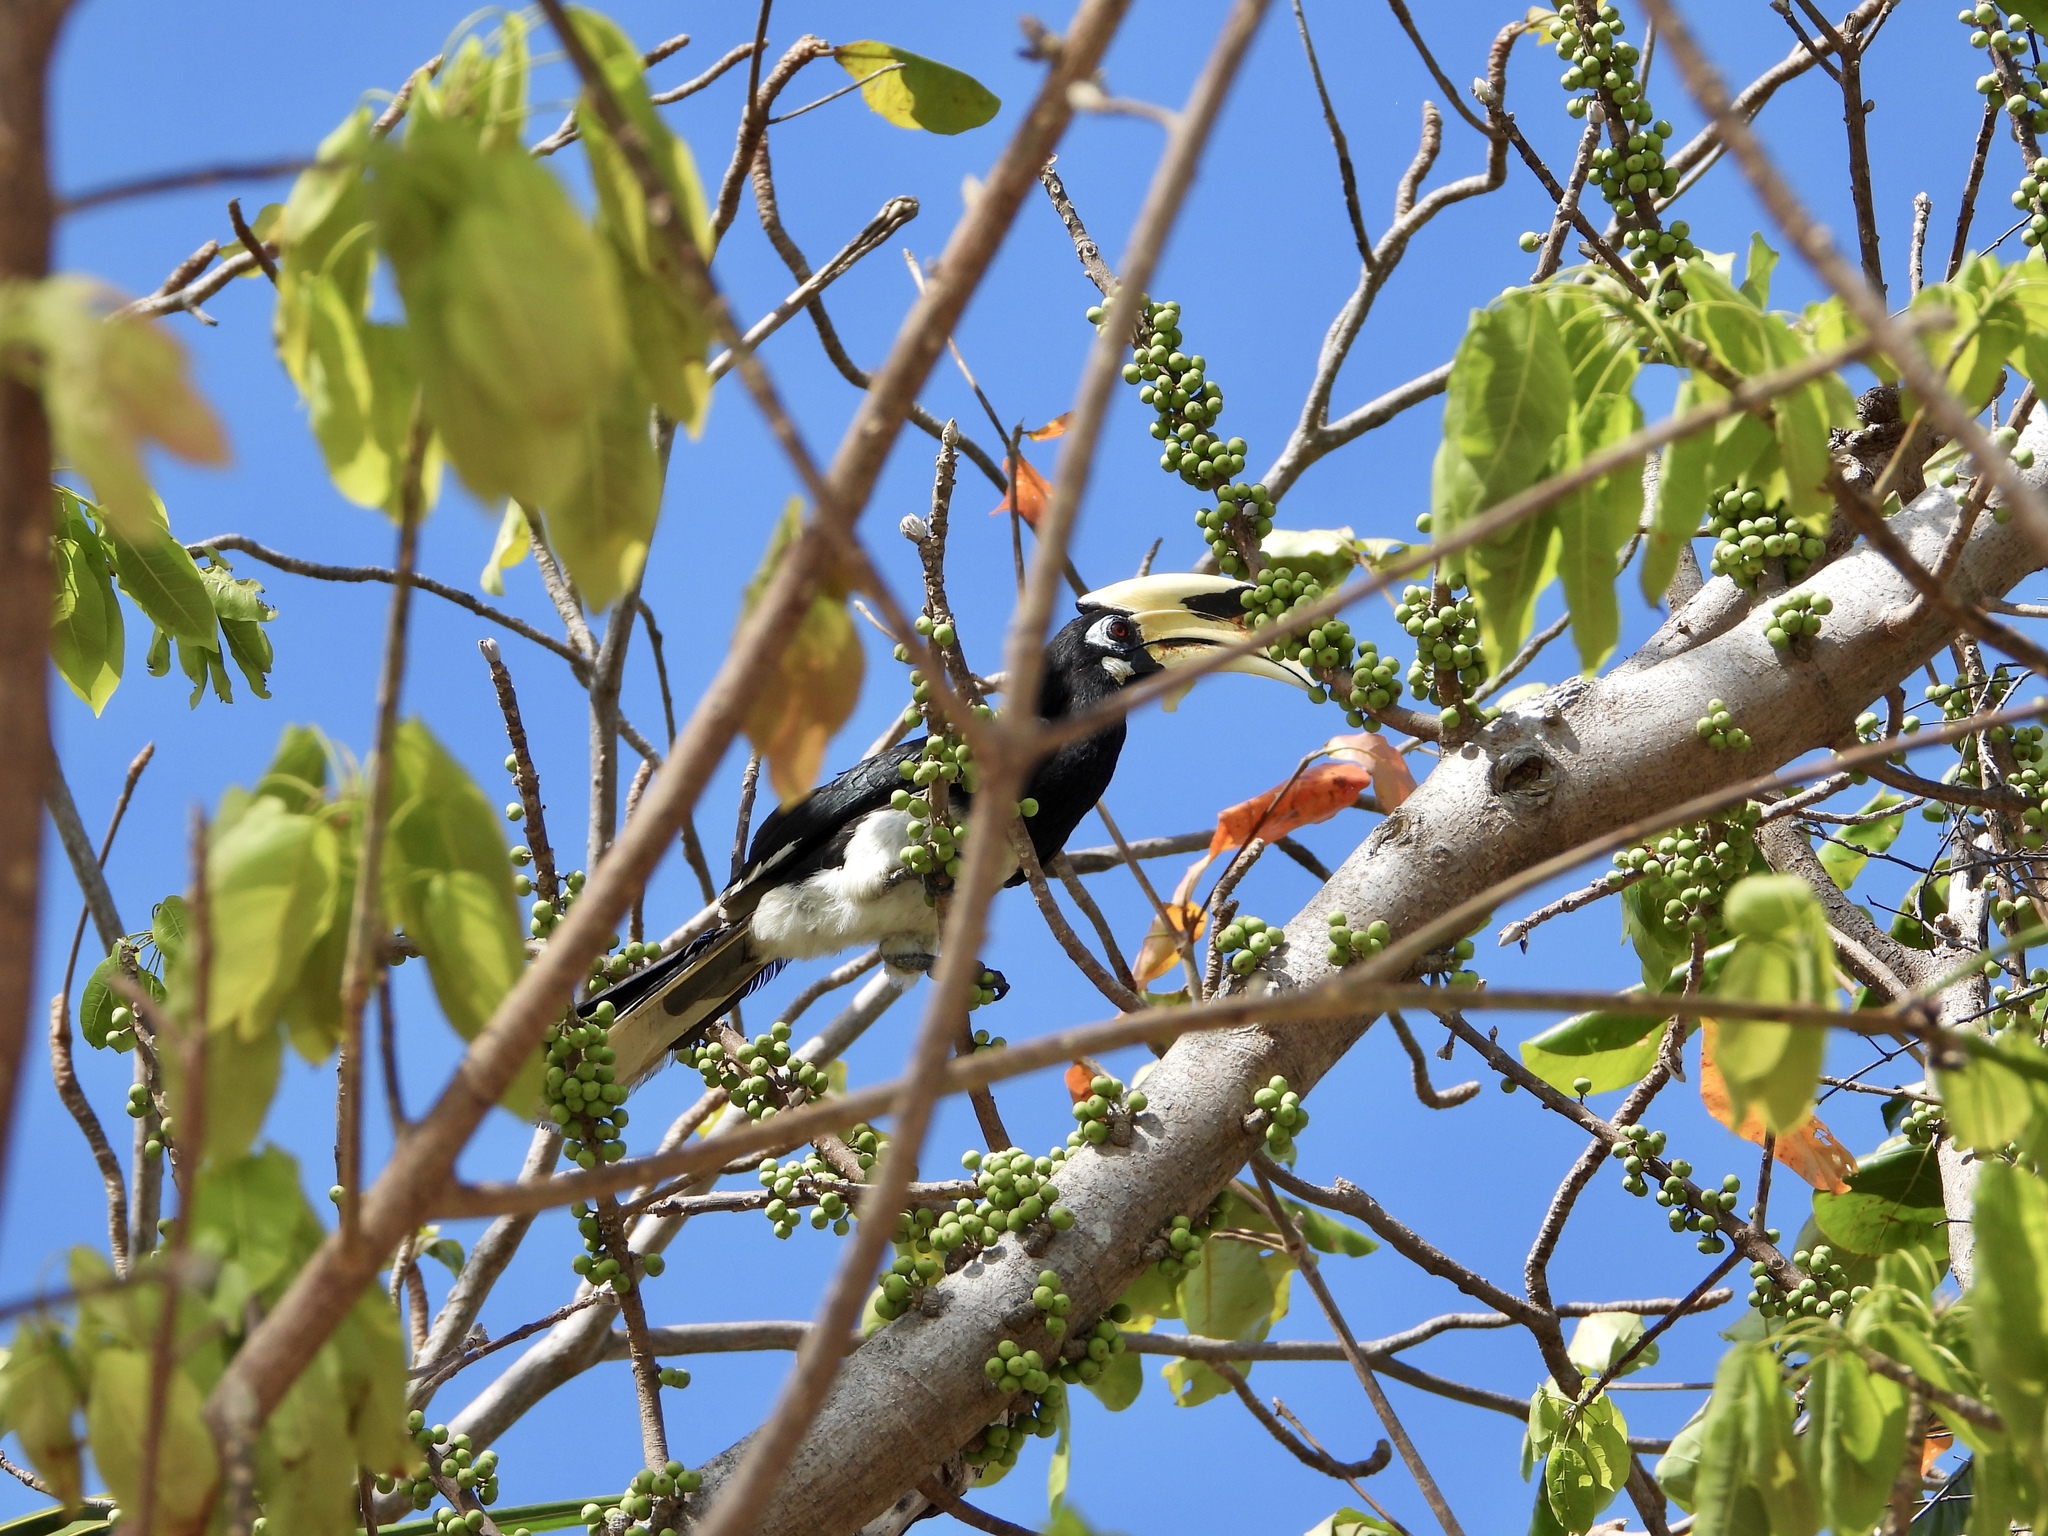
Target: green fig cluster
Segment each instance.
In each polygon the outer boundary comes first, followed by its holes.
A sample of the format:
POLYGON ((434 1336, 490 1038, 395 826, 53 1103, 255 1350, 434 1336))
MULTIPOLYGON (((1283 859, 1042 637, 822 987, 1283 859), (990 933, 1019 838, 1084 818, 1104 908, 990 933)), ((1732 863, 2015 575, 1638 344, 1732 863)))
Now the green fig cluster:
MULTIPOLYGON (((2044 83, 2037 49, 2028 47, 2032 36, 2027 19, 2016 12, 2008 15, 1992 4, 1986 3, 1958 11, 1958 23, 1970 28, 1969 41, 1972 47, 2010 60, 2011 78, 2005 80, 1995 66, 1974 83, 1979 94, 1999 101, 2011 121, 2015 134, 2048 132, 2048 103, 2044 103, 2044 83)), ((2048 181, 2048 159, 2034 162, 2011 197, 2014 208, 2032 216, 2020 235, 2024 244, 2037 247, 2048 234, 2048 215, 2043 215, 2042 188, 2048 181)))
POLYGON ((947 1255, 963 1244, 958 1227, 950 1227, 929 1208, 919 1207, 899 1214, 894 1237, 896 1251, 889 1268, 881 1275, 871 1299, 871 1310, 885 1322, 892 1322, 911 1311, 928 1288, 938 1283, 947 1271, 947 1255))
POLYGON ((826 1069, 794 1055, 790 1045, 791 1028, 786 1021, 777 1020, 769 1029, 730 1049, 722 1039, 699 1040, 676 1048, 677 1060, 698 1070, 706 1088, 725 1090, 732 1104, 751 1119, 765 1119, 787 1105, 822 1096, 830 1083, 826 1069))
POLYGON ((1238 976, 1248 976, 1274 951, 1284 946, 1286 939, 1284 928, 1268 925, 1263 919, 1249 915, 1241 915, 1232 919, 1214 938, 1215 947, 1230 972, 1238 976))
POLYGON ((691 1374, 687 1369, 676 1367, 662 1367, 657 1373, 660 1384, 664 1387, 680 1390, 688 1387, 691 1382, 691 1374))
POLYGON ((1734 724, 1734 718, 1724 701, 1717 698, 1708 700, 1707 713, 1696 722, 1696 733, 1702 741, 1715 750, 1748 751, 1753 743, 1748 734, 1734 724))
POLYGON ((1354 728, 1377 732, 1381 724, 1374 714, 1398 701, 1404 689, 1397 664, 1393 659, 1382 657, 1375 642, 1359 642, 1353 666, 1345 713, 1346 722, 1354 728))
POLYGON ((1816 636, 1821 632, 1823 618, 1831 612, 1832 602, 1826 594, 1802 591, 1787 595, 1773 606, 1771 623, 1765 629, 1765 639, 1782 656, 1800 639, 1816 636))
MULTIPOLYGON (((1009 984, 1000 972, 983 966, 970 987, 967 1005, 968 1012, 992 1004, 1007 994, 1009 984)), ((975 1031, 975 1049, 983 1049, 994 1043, 986 1030, 975 1031)))
POLYGON ((1119 1124, 1126 1124, 1131 1117, 1145 1110, 1149 1101, 1143 1092, 1127 1092, 1119 1080, 1105 1073, 1097 1075, 1090 1080, 1090 1093, 1073 1104, 1072 1113, 1078 1128, 1068 1136, 1068 1147, 1074 1150, 1086 1145, 1099 1145, 1111 1138, 1119 1124))
MULTIPOLYGON (((410 1479, 379 1475, 374 1481, 379 1493, 406 1492, 416 1510, 426 1511, 439 1491, 433 1478, 436 1473, 456 1483, 459 1488, 472 1491, 479 1504, 489 1505, 498 1498, 497 1470, 500 1456, 493 1450, 474 1452, 469 1435, 452 1434, 446 1424, 428 1424, 420 1409, 409 1412, 406 1431, 423 1453, 427 1463, 418 1476, 410 1479)), ((436 1513, 437 1527, 452 1521, 466 1523, 471 1530, 480 1529, 484 1522, 480 1511, 467 1516, 444 1507, 436 1513)))
POLYGON ((615 1294, 624 1295, 635 1288, 637 1271, 650 1277, 658 1276, 665 1270, 665 1261, 658 1252, 639 1255, 628 1253, 624 1261, 611 1253, 605 1240, 602 1223, 589 1202, 577 1201, 569 1208, 585 1250, 571 1261, 572 1270, 593 1287, 609 1287, 615 1294))
POLYGON ((1343 910, 1333 910, 1327 917, 1329 931, 1326 958, 1330 965, 1340 967, 1378 954, 1391 941, 1391 927, 1385 920, 1374 920, 1362 928, 1352 929, 1343 910))
POLYGON ((1488 676, 1486 660, 1481 643, 1476 600, 1468 594, 1460 598, 1452 585, 1407 585, 1394 617, 1417 642, 1417 655, 1408 672, 1407 685, 1412 696, 1437 705, 1444 730, 1454 731, 1499 717, 1498 709, 1486 709, 1467 701, 1488 676))
POLYGON ((1065 1334, 1067 1327, 1067 1315, 1071 1307, 1071 1296, 1062 1289, 1061 1280, 1057 1272, 1049 1268, 1039 1273, 1031 1298, 1033 1304, 1042 1315, 1043 1326, 1056 1340, 1065 1334))
POLYGON ((1912 1145, 1923 1147, 1930 1146, 1945 1129, 1942 1105, 1917 1101, 1901 1119, 1897 1129, 1912 1145))
POLYGON ((1014 1467, 1024 1446, 1033 1438, 1051 1438, 1059 1433, 1059 1417, 1048 1407, 1034 1400, 1031 1410, 1011 1413, 981 1430, 962 1450, 963 1460, 977 1472, 976 1481, 979 1486, 991 1484, 1014 1467))
POLYGON ((1283 1161, 1291 1161, 1295 1153, 1294 1134, 1309 1124, 1310 1114, 1302 1107, 1300 1094, 1292 1090, 1284 1076, 1274 1075, 1266 1086, 1253 1094, 1253 1107, 1269 1116, 1263 1134, 1269 1154, 1283 1161))
POLYGON ((1672 1232, 1693 1231, 1698 1234, 1697 1249, 1704 1254, 1716 1254, 1725 1250, 1728 1242, 1720 1229, 1722 1219, 1735 1210, 1739 1200, 1742 1181, 1738 1174, 1725 1175, 1720 1188, 1700 1191, 1695 1204, 1689 1200, 1684 1186, 1692 1171, 1691 1164, 1681 1159, 1670 1162, 1671 1175, 1663 1181, 1659 1203, 1670 1206, 1668 1220, 1672 1232))
POLYGON ((1127 1347, 1119 1324, 1130 1321, 1133 1312, 1127 1304, 1118 1303, 1088 1331, 1068 1343, 1063 1352, 1060 1375, 1068 1384, 1086 1384, 1098 1378, 1110 1359, 1124 1352, 1127 1347))
POLYGON ((1161 1245, 1165 1251, 1153 1262, 1153 1269, 1168 1281, 1177 1283, 1185 1274, 1200 1267, 1216 1211, 1213 1205, 1198 1221, 1185 1214, 1174 1216, 1162 1236, 1161 1245))
POLYGON ((990 1246, 1005 1232, 1021 1234, 1042 1220, 1058 1231, 1072 1227, 1073 1214, 1059 1203, 1059 1191, 1053 1180, 1078 1143, 1071 1135, 1068 1144, 1036 1158, 1019 1147, 984 1153, 970 1151, 962 1156, 962 1165, 974 1174, 979 1201, 961 1200, 941 1227, 957 1228, 963 1240, 979 1248, 990 1246))
MULTIPOLYGON (((1294 663, 1323 678, 1323 685, 1310 690, 1313 702, 1322 703, 1332 691, 1344 692, 1343 679, 1354 667, 1355 640, 1347 622, 1333 616, 1304 632, 1288 636, 1266 648, 1269 658, 1294 663)), ((1240 593, 1239 602, 1246 612, 1248 625, 1255 631, 1277 622, 1295 609, 1318 601, 1326 590, 1315 577, 1280 563, 1266 564, 1255 583, 1240 593)))
POLYGON ((1852 1305, 1869 1294, 1869 1287, 1848 1285, 1848 1277, 1829 1246, 1824 1244, 1794 1252, 1793 1263, 1806 1274, 1789 1292, 1781 1290, 1770 1276, 1768 1267, 1760 1261, 1751 1265, 1752 1282, 1751 1305, 1769 1319, 1807 1317, 1840 1323, 1852 1305))
POLYGON ((1710 561, 1712 575, 1726 575, 1739 586, 1754 592, 1769 564, 1782 561, 1786 577, 1798 581, 1825 552, 1824 541, 1807 531, 1790 515, 1782 502, 1768 503, 1762 491, 1731 484, 1710 498, 1707 531, 1717 539, 1710 561))
MULTIPOLYGON (((592 1536, 607 1536, 612 1529, 611 1516, 615 1513, 625 1516, 629 1522, 621 1536, 650 1536, 652 1519, 659 1504, 674 1512, 670 1500, 698 1491, 702 1485, 702 1475, 671 1459, 658 1473, 642 1469, 635 1474, 626 1491, 614 1499, 587 1502, 580 1510, 580 1520, 592 1536)), ((665 1524, 659 1536, 674 1536, 674 1530, 665 1524)))
MULTIPOLYGON (((972 1053, 1005 1048, 1008 1042, 1004 1037, 994 1036, 986 1029, 976 1029, 972 1036, 972 1053)), ((977 987, 974 992, 974 997, 981 997, 986 992, 988 1001, 994 1001, 994 989, 977 987)), ((981 1003, 971 1002, 969 1007, 981 1006, 981 1003)))
MULTIPOLYGON (((810 1223, 815 1230, 831 1229, 843 1237, 850 1229, 850 1209, 845 1193, 851 1186, 819 1152, 807 1148, 804 1157, 782 1162, 772 1157, 764 1159, 757 1170, 758 1181, 771 1198, 764 1211, 778 1239, 787 1239, 795 1232, 801 1208, 810 1206, 810 1223)), ((865 1127, 858 1127, 850 1134, 849 1147, 875 1133, 865 1127)), ((872 1166, 873 1151, 862 1153, 856 1147, 856 1155, 870 1160, 866 1166, 872 1166)))
MULTIPOLYGON (((1631 264, 1646 275, 1653 264, 1665 273, 1698 253, 1682 220, 1665 229, 1658 226, 1654 200, 1675 194, 1681 176, 1667 164, 1664 152, 1675 130, 1668 121, 1657 119, 1637 76, 1641 50, 1625 38, 1626 24, 1617 6, 1586 2, 1562 7, 1546 32, 1566 66, 1559 83, 1570 94, 1566 109, 1573 118, 1585 118, 1597 103, 1610 140, 1594 151, 1590 177, 1612 211, 1631 264)), ((1660 306, 1671 311, 1683 306, 1684 290, 1671 278, 1658 296, 1660 306)))
POLYGON ((1024 1349, 1014 1340, 1005 1339, 999 1342, 994 1353, 984 1362, 984 1373, 990 1382, 1006 1393, 1042 1394, 1050 1387, 1052 1378, 1043 1355, 1037 1349, 1024 1349))
POLYGON ((1693 935, 1708 933, 1718 927, 1722 901, 1728 888, 1749 872, 1755 857, 1755 830, 1761 819, 1761 808, 1751 802, 1726 814, 1683 826, 1656 839, 1617 853, 1607 879, 1611 888, 1620 889, 1640 877, 1645 881, 1640 908, 1646 920, 1661 923, 1665 939, 1675 945, 1689 945, 1693 935))
MULTIPOLYGON (((575 870, 562 877, 556 898, 536 897, 529 910, 529 935, 536 939, 545 939, 561 921, 584 889, 586 878, 583 871, 575 870)), ((601 957, 593 968, 593 980, 602 982, 608 974, 606 961, 601 957)), ((532 890, 531 884, 523 875, 514 877, 515 891, 524 880, 527 891, 521 891, 522 896, 532 890)), ((618 942, 615 935, 612 940, 614 947, 618 942)))
MULTIPOLYGON (((2027 972, 2025 988, 2021 991, 2000 983, 1991 989, 1992 1010, 1987 1021, 1992 1030, 2015 1029, 2023 1031, 2027 1038, 2036 1039, 2048 1025, 2048 967, 2036 967, 2027 972)), ((2016 920, 2023 920, 2026 913, 2024 908, 2014 915, 2016 920)))
MULTIPOLYGON (((1248 445, 1242 438, 1224 438, 1216 427, 1223 408, 1223 392, 1208 376, 1205 357, 1184 353, 1180 305, 1171 301, 1148 302, 1131 361, 1121 369, 1125 382, 1138 388, 1140 401, 1156 412, 1149 433, 1162 444, 1160 467, 1193 487, 1216 495, 1216 505, 1197 511, 1196 522, 1224 574, 1242 577, 1249 574, 1245 556, 1272 527, 1272 498, 1263 485, 1242 483, 1248 445)), ((1087 311, 1088 321, 1099 328, 1106 323, 1106 310, 1096 305, 1087 311)))
POLYGON ((599 1002, 588 1020, 569 1019, 549 1027, 543 1036, 546 1064, 544 1087, 548 1118, 564 1132, 564 1155, 586 1170, 619 1159, 626 1152, 622 1134, 630 1118, 626 1108, 627 1086, 614 1080, 615 1053, 606 1042, 609 1026, 617 1014, 611 1002, 599 1002))
MULTIPOLYGON (((1614 1144, 1610 1154, 1623 1165, 1623 1189, 1638 1198, 1647 1195, 1650 1188, 1645 1174, 1648 1161, 1661 1157, 1666 1145, 1666 1135, 1661 1131, 1654 1131, 1638 1123, 1621 1127, 1622 1139, 1614 1144)), ((1659 1189, 1659 1204, 1670 1205, 1673 1200, 1667 1189, 1659 1189)))

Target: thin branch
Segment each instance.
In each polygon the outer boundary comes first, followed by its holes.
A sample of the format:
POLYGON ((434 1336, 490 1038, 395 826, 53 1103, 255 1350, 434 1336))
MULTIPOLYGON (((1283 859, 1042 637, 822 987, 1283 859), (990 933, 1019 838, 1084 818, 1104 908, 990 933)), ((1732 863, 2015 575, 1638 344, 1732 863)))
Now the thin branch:
POLYGON ((1370 269, 1374 259, 1372 247, 1363 218, 1356 175, 1347 141, 1323 76, 1301 0, 1293 0, 1293 8, 1298 30, 1320 103, 1326 127, 1336 154, 1347 213, 1362 262, 1370 269))
POLYGON ((44 786, 44 801, 105 953, 111 952, 127 931, 121 920, 114 898, 52 746, 48 752, 48 771, 44 786))
MULTIPOLYGON (((240 534, 221 534, 185 546, 190 554, 213 550, 230 550, 246 554, 285 572, 320 580, 348 583, 377 582, 396 585, 399 573, 386 567, 339 566, 304 560, 274 551, 240 534)), ((466 592, 423 575, 410 575, 409 586, 449 601, 542 647, 568 662, 580 683, 587 677, 587 660, 571 647, 518 618, 491 607, 466 592)))
POLYGON ((533 885, 540 898, 553 903, 561 894, 554 853, 546 830, 545 812, 513 681, 495 641, 486 637, 477 643, 489 670, 515 763, 514 784, 523 812, 523 822, 534 869, 533 885))
POLYGON ((2002 109, 2000 99, 1993 98, 1986 101, 1969 171, 1959 205, 1957 220, 1944 280, 1953 280, 1961 269, 1968 247, 1968 238, 1974 215, 1976 201, 2002 109))
POLYGON ((963 1524, 992 1536, 1037 1536, 1032 1530, 967 1504, 945 1488, 936 1475, 919 1483, 917 1491, 935 1506, 963 1524))
POLYGON ((1923 191, 1915 194, 1913 201, 1914 214, 1910 245, 1909 272, 1910 295, 1917 296, 1924 285, 1924 267, 1925 245, 1933 203, 1927 193, 1923 191))
POLYGON ((1388 0, 1389 6, 1416 49, 1431 75, 1457 112, 1478 132, 1489 137, 1494 137, 1491 129, 1464 105, 1461 91, 1448 78, 1433 55, 1403 0, 1388 0))
POLYGON ((1318 1260, 1305 1241, 1292 1215, 1274 1193, 1269 1173, 1270 1159, 1255 1153, 1251 1164, 1269 1215, 1304 1281, 1309 1285, 1331 1328, 1335 1331, 1358 1378, 1378 1416, 1446 1536, 1462 1536, 1462 1529, 1429 1469, 1420 1456, 1386 1396, 1320 1272, 1318 1260))
POLYGON ((1399 1011, 1389 1011, 1388 1019, 1411 1062, 1414 1093, 1425 1107, 1437 1110, 1449 1109, 1468 1102, 1480 1092, 1481 1084, 1474 1079, 1440 1091, 1435 1088, 1430 1080, 1427 1056, 1399 1011))
POLYGON ((705 71, 681 85, 662 92, 653 93, 650 99, 654 105, 667 105, 687 98, 702 91, 742 61, 759 57, 763 44, 757 41, 736 45, 705 71))
POLYGON ((1501 947, 1518 942, 1526 951, 1528 934, 1535 928, 1552 919, 1581 909, 1618 892, 1642 877, 1632 873, 1620 886, 1614 885, 1604 876, 1547 904, 1525 917, 1509 924, 1501 930, 1498 941, 1501 947))
POLYGON ((226 182, 274 180, 294 176, 319 164, 302 156, 254 162, 220 164, 162 173, 102 185, 56 200, 56 212, 60 215, 71 215, 113 203, 226 182))
POLYGON ((1235 1365, 1226 1360, 1210 1361, 1210 1368, 1223 1378, 1261 1426, 1288 1452, 1310 1469, 1341 1480, 1372 1476, 1383 1470, 1391 1460, 1391 1449, 1385 1440, 1379 1441, 1373 1454, 1364 1460, 1348 1463, 1338 1462, 1326 1452, 1309 1449, 1261 1403, 1235 1365))

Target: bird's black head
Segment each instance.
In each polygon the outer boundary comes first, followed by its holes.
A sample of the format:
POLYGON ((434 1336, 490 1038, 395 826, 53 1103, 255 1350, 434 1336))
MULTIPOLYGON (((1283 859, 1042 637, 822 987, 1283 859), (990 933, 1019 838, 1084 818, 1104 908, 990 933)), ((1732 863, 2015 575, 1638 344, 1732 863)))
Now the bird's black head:
POLYGON ((1047 646, 1040 692, 1040 717, 1050 719, 1082 711, 1138 678, 1165 670, 1149 651, 1137 618, 1115 610, 1085 612, 1058 631, 1047 646))

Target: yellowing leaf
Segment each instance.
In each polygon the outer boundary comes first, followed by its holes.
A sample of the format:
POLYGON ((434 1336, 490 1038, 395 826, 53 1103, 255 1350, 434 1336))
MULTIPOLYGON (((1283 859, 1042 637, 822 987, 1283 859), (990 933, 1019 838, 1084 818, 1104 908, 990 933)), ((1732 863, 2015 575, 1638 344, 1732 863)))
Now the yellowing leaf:
POLYGON ((188 380, 183 350, 169 331, 148 320, 108 317, 113 295, 84 279, 62 276, 0 289, 0 351, 13 375, 41 391, 60 459, 85 476, 116 531, 137 538, 149 534, 154 502, 141 452, 150 443, 191 462, 220 465, 228 460, 225 440, 212 411, 188 380))
POLYGON ((1028 430, 1024 435, 1034 441, 1045 441, 1052 440, 1064 435, 1069 428, 1072 411, 1061 414, 1037 429, 1028 430))
MULTIPOLYGON (((743 723, 747 736, 766 763, 771 781, 781 802, 788 806, 813 788, 830 737, 850 718, 857 702, 864 670, 864 657, 847 608, 845 586, 828 580, 814 596, 772 671, 761 680, 743 723)), ((760 566, 745 594, 744 609, 752 610, 802 526, 802 501, 793 496, 785 507, 760 566)))
POLYGON ((524 512, 516 502, 507 502, 492 549, 479 578, 479 585, 487 593, 496 597, 504 594, 503 573, 525 560, 531 549, 531 528, 524 512))
MULTIPOLYGON (((1814 1188, 1838 1193, 1848 1190, 1848 1180, 1856 1171, 1856 1158, 1823 1122, 1811 1114, 1775 1139, 1772 1156, 1814 1188)), ((1715 1119, 1755 1145, 1762 1146, 1766 1135, 1764 1120, 1759 1108, 1752 1104, 1738 1126, 1729 1092, 1715 1057, 1716 1034, 1721 1026, 1709 1019, 1703 1024, 1699 1087, 1702 1104, 1715 1119)))
POLYGON ((1207 916, 1198 903, 1178 899, 1164 904, 1165 921, 1156 913, 1131 967, 1133 976, 1142 988, 1180 964, 1179 935, 1186 935, 1192 943, 1198 943, 1207 927, 1207 916))
POLYGON ((992 119, 1001 106, 1000 99, 967 74, 900 47, 872 40, 842 44, 833 55, 853 78, 862 82, 861 93, 871 110, 896 126, 952 136, 980 126, 992 119))
POLYGON ((1007 461, 1013 483, 1001 503, 991 510, 991 516, 1004 515, 1014 509, 1026 524, 1035 530, 1045 509, 1050 503, 1053 488, 1028 461, 1016 456, 1007 461))
POLYGON ((428 414, 459 474, 482 499, 516 497, 530 506, 549 507, 586 473, 592 415, 609 411, 630 356, 626 322, 614 269, 558 180, 516 146, 495 152, 482 149, 471 126, 416 111, 401 145, 379 145, 370 201, 381 247, 389 258, 405 308, 428 414))
MULTIPOLYGON (((202 1393, 185 1369, 174 1364, 169 1371, 154 1464, 154 1504, 160 1529, 170 1536, 195 1536, 204 1529, 218 1477, 218 1457, 204 1417, 202 1393)), ((144 1445, 152 1383, 151 1357, 140 1349, 117 1347, 99 1350, 94 1358, 87 1421, 95 1462, 124 1509, 142 1506, 144 1445)))

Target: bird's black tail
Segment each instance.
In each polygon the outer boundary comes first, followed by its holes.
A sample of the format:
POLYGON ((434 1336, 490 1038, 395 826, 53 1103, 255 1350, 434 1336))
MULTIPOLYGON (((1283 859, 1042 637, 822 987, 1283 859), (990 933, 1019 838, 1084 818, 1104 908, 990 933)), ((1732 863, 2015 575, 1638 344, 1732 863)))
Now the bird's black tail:
POLYGON ((587 1018, 601 1003, 610 1002, 616 1011, 607 1042, 615 1053, 615 1081, 631 1085, 655 1071, 672 1048, 776 974, 785 962, 757 955, 746 922, 714 928, 677 952, 631 975, 589 999, 578 1011, 587 1018))

